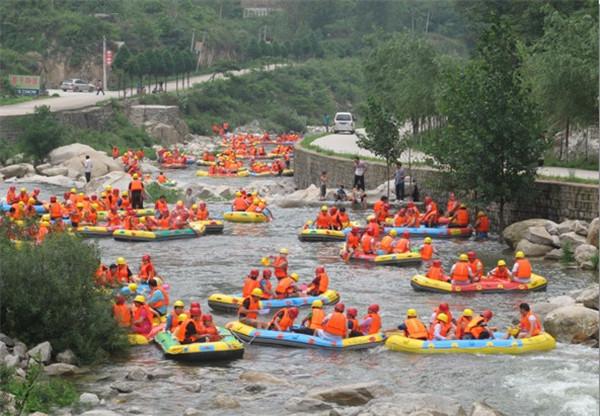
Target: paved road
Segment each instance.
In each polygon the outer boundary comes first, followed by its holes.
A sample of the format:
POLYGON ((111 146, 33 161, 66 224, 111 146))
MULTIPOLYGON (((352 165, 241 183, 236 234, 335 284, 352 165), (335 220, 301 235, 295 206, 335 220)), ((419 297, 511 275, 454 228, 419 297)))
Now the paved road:
MULTIPOLYGON (((61 97, 55 97, 30 101, 22 103, 4 106, 0 106, 0 116, 12 116, 30 114, 34 112, 35 107, 45 105, 49 106, 52 111, 71 110, 91 106, 96 104, 101 101, 111 98, 119 98, 119 93, 116 91, 107 91, 105 96, 94 93, 81 93, 65 92, 53 89, 48 91, 50 95, 57 93, 61 97)), ((190 77, 190 86, 211 80, 212 74, 190 77)), ((167 88, 170 92, 175 90, 175 80, 167 82, 167 88)), ((247 69, 230 72, 235 75, 242 75, 252 71, 247 69)), ((269 71, 283 65, 268 65, 262 69, 269 71)), ((221 78, 223 74, 216 74, 215 79, 221 78)))
MULTIPOLYGON (((360 148, 357 143, 358 137, 354 134, 330 134, 315 140, 312 144, 326 150, 332 151, 338 153, 352 154, 364 157, 376 157, 370 151, 360 148)), ((556 167, 542 167, 537 170, 539 176, 559 177, 566 178, 573 177, 586 180, 599 180, 599 172, 592 170, 575 169, 556 167)), ((408 164, 409 156, 412 162, 421 161, 425 159, 426 155, 418 151, 412 151, 410 155, 407 151, 402 154, 401 161, 408 164)), ((358 134, 365 134, 364 129, 357 129, 358 134)))

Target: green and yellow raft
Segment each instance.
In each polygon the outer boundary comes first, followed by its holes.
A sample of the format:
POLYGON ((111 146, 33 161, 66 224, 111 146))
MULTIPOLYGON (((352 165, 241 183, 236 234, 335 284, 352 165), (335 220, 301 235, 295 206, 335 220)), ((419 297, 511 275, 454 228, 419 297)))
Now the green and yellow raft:
POLYGON ((161 348, 166 358, 179 361, 192 362, 209 362, 239 359, 243 357, 244 351, 244 345, 234 337, 227 328, 217 327, 222 338, 220 341, 188 344, 180 344, 178 340, 173 336, 171 332, 165 331, 159 333, 155 336, 154 340, 161 348))
POLYGON ((113 238, 118 241, 141 242, 154 242, 180 239, 197 238, 204 234, 205 230, 205 226, 203 224, 196 222, 190 222, 188 228, 181 229, 149 231, 137 230, 116 230, 113 234, 113 238))

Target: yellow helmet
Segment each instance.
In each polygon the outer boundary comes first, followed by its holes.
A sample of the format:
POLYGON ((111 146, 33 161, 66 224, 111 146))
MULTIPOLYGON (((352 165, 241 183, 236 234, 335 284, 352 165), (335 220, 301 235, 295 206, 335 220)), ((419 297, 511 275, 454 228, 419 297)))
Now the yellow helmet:
POLYGON ((134 298, 134 302, 143 303, 145 303, 145 297, 142 295, 138 295, 134 298))
POLYGON ((82 192, 81 191, 78 195, 78 196, 83 197, 86 195, 82 192))
POLYGON ((465 253, 461 254, 460 253, 459 260, 462 261, 468 261, 468 257, 467 254, 463 254, 465 253))
POLYGON ((25 203, 23 201, 19 201, 18 206, 23 207, 25 206, 25 203))
POLYGON ((470 317, 474 316, 473 315, 473 310, 468 308, 463 310, 463 316, 470 317))
POLYGON ((263 293, 262 289, 258 288, 254 288, 251 293, 252 296, 258 297, 262 297, 264 293, 263 293))
POLYGON ((49 227, 50 225, 51 224, 47 221, 42 221, 40 224, 40 226, 45 227, 49 227))
POLYGON ((290 251, 286 248, 281 248, 279 251, 280 254, 288 254, 289 252, 290 251))
POLYGON ((117 260, 117 264, 120 265, 125 265, 126 263, 125 259, 123 257, 119 257, 117 260))
POLYGON ((103 198, 107 196, 107 194, 104 190, 103 192, 101 192, 100 196, 103 198))
POLYGON ((296 282, 298 282, 299 278, 298 274, 296 273, 292 273, 290 276, 290 278, 296 282))
POLYGON ((311 305, 311 307, 316 308, 321 308, 323 307, 323 303, 322 300, 318 299, 314 301, 313 301, 311 305))
POLYGON ((146 222, 146 217, 140 217, 139 220, 140 223, 145 224, 146 222))
POLYGON ((254 205, 258 205, 260 203, 260 199, 256 198, 254 198, 252 202, 253 202, 254 205))
POLYGON ((515 255, 515 258, 519 259, 524 258, 525 258, 525 255, 523 251, 517 251, 515 255))
POLYGON ((99 205, 96 203, 94 203, 90 206, 94 209, 98 209, 99 205))
POLYGON ((370 220, 375 220, 376 217, 374 217, 376 216, 372 214, 368 216, 367 219, 367 220, 372 221, 370 220))
POLYGON ((178 320, 181 322, 183 322, 187 320, 188 319, 188 315, 184 313, 178 315, 178 320))
POLYGON ((182 300, 178 300, 176 301, 175 301, 173 306, 176 307, 182 307, 182 309, 185 305, 183 301, 182 300))
POLYGON ((122 196, 128 196, 128 191, 123 191, 122 194, 122 196))
POLYGON ((28 201, 29 204, 33 204, 37 201, 33 198, 29 198, 28 201))
POLYGON ((411 308, 409 309, 408 309, 406 314, 408 318, 409 317, 416 317, 417 315, 417 311, 415 309, 411 308))
POLYGON ((446 314, 442 313, 441 313, 437 315, 437 320, 444 322, 444 323, 448 323, 448 316, 446 314))
POLYGON ((396 237, 397 235, 397 231, 395 229, 391 229, 388 234, 393 237, 396 237))
POLYGON ((51 219, 49 214, 43 214, 41 218, 43 222, 44 221, 50 221, 50 219, 51 219))
POLYGON ((104 188, 106 191, 110 191, 112 190, 112 186, 110 185, 105 185, 104 188))
POLYGON ((485 214, 483 211, 479 211, 477 214, 477 217, 481 217, 486 215, 485 214))
POLYGON ((236 197, 240 197, 242 195, 240 191, 237 191, 235 194, 236 197))
POLYGON ((197 205, 195 204, 194 203, 191 207, 191 209, 197 209, 197 205))
POLYGON ((325 205, 324 205, 322 206, 321 207, 321 211, 327 211, 328 209, 329 208, 325 205))
POLYGON ((20 188, 20 192, 27 192, 27 189, 23 187, 24 188, 20 188))
POLYGON ((70 191, 70 193, 76 193, 77 192, 76 188, 71 188, 70 191))
POLYGON ((257 196, 260 194, 256 191, 253 191, 251 194, 251 196, 257 196))
POLYGON ((132 179, 138 179, 138 177, 139 177, 137 173, 134 173, 132 177, 134 178, 132 179))
POLYGON ((502 267, 502 266, 506 266, 506 264, 505 260, 501 260, 503 259, 499 260, 498 259, 497 266, 502 267))
POLYGON ((76 204, 76 207, 79 208, 83 208, 84 206, 84 204, 80 202, 76 204))
POLYGON ((431 237, 425 237, 424 242, 426 244, 431 244, 432 242, 432 241, 431 237))
POLYGON ((176 204, 178 206, 183 206, 184 204, 182 200, 178 200, 176 204))
POLYGON ((130 292, 135 293, 137 290, 137 284, 135 283, 130 283, 128 286, 128 290, 129 288, 130 292))

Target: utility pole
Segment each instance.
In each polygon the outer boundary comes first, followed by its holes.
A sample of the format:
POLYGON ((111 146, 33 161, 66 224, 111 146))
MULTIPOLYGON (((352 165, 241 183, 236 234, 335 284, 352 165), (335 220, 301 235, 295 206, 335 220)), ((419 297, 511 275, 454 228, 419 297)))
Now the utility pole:
POLYGON ((107 82, 107 77, 106 58, 106 38, 107 37, 103 36, 103 53, 102 57, 103 67, 103 79, 102 81, 103 85, 103 89, 108 90, 107 82))
POLYGON ((193 52, 194 52, 194 48, 195 34, 195 29, 193 29, 192 37, 191 42, 190 51, 193 52))

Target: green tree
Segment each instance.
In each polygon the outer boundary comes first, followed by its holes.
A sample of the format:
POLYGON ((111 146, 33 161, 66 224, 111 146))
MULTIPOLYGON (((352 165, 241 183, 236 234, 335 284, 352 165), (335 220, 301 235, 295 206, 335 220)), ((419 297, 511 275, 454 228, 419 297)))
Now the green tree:
POLYGON ((116 69, 119 74, 119 84, 120 88, 126 87, 127 78, 129 74, 128 73, 128 63, 131 58, 131 54, 126 44, 124 44, 119 48, 114 60, 113 64, 113 68, 116 69))
POLYGON ((167 92, 167 83, 168 85, 167 78, 175 72, 175 65, 174 61, 173 56, 169 50, 166 48, 158 53, 160 56, 160 61, 161 65, 159 70, 164 82, 164 91, 167 92))
POLYGON ((36 164, 41 163, 51 150, 59 146, 63 143, 64 133, 64 129, 55 117, 48 106, 37 106, 32 116, 26 118, 24 122, 24 130, 19 141, 24 152, 33 157, 36 164))
POLYGON ((538 112, 529 97, 529 93, 524 86, 521 74, 522 61, 517 49, 515 37, 507 24, 498 21, 484 30, 478 45, 477 56, 462 69, 451 68, 445 71, 439 99, 440 114, 447 119, 447 126, 431 142, 428 152, 434 157, 437 167, 446 172, 459 189, 471 194, 474 200, 485 203, 496 203, 499 209, 501 229, 504 224, 504 209, 507 202, 522 202, 530 196, 538 160, 546 144, 541 131, 538 112))
MULTIPOLYGON (((386 163, 387 173, 387 177, 390 177, 390 166, 397 161, 403 150, 403 142, 400 140, 398 127, 396 122, 392 113, 373 97, 369 97, 368 99, 364 123, 367 135, 359 137, 358 143, 360 147, 364 148, 370 151, 374 154, 384 159, 386 163)), ((388 180, 387 193, 389 199, 390 188, 388 180)))

